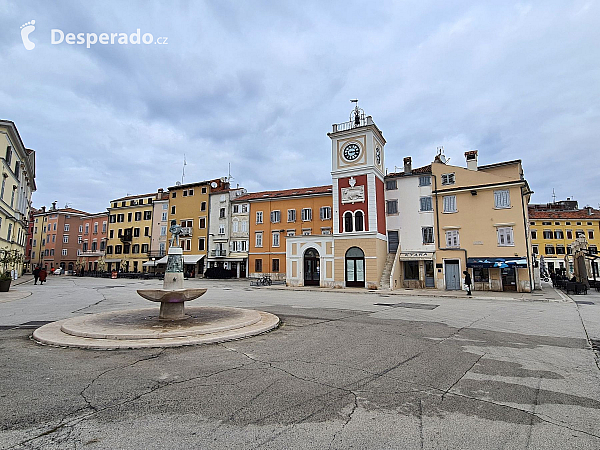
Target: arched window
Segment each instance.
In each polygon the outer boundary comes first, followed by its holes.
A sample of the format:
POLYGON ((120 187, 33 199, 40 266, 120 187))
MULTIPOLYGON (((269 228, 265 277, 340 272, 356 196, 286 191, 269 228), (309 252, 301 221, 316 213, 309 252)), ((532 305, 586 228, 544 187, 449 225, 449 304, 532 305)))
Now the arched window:
POLYGON ((362 211, 356 211, 355 214, 355 231, 363 231, 364 229, 364 219, 362 211))
POLYGON ((352 232, 353 230, 353 219, 351 211, 347 211, 344 215, 344 232, 352 232))

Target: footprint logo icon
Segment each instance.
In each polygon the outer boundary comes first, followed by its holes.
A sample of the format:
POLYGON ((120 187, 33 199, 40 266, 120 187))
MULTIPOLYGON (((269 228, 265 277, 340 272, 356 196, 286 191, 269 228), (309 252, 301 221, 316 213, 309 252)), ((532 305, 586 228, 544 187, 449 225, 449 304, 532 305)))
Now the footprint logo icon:
POLYGON ((27 50, 31 50, 35 48, 35 43, 30 40, 29 36, 35 29, 35 20, 31 20, 31 21, 26 23, 21 26, 21 35, 23 44, 27 50))

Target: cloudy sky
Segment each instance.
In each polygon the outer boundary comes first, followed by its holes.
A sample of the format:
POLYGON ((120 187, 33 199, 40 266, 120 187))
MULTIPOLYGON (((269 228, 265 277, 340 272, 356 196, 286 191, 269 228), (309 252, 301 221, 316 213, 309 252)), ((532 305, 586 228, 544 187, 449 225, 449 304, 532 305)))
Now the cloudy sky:
POLYGON ((0 118, 14 120, 26 145, 37 152, 37 187, 33 206, 49 205, 51 201, 92 212, 104 210, 114 197, 152 192, 181 180, 184 153, 187 160, 185 183, 225 176, 230 162, 233 180, 250 191, 330 184, 330 124, 348 120, 351 98, 358 98, 366 113, 371 115, 387 139, 386 164, 391 172, 411 155, 414 167, 431 163, 437 146, 443 146, 451 164, 464 166, 464 151, 478 148, 481 165, 520 158, 537 203, 551 201, 553 187, 558 199, 574 196, 582 205, 600 203, 597 152, 600 141, 600 1, 483 2, 479 1, 314 2, 308 1, 145 1, 109 2, 0 0, 0 118), (83 44, 51 43, 52 28, 65 33, 135 33, 138 28, 154 38, 167 37, 167 44, 83 44), (36 48, 26 51, 21 38, 21 26, 35 19, 35 28, 29 36, 36 48))

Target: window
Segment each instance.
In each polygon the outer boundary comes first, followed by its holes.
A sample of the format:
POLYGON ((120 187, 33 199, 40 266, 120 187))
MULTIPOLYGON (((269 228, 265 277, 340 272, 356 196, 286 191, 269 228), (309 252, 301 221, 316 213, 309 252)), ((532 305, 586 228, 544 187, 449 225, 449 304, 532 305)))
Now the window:
POLYGON ((553 245, 546 245, 545 248, 545 253, 548 254, 555 254, 555 250, 553 245))
POLYGON ((295 230, 287 230, 287 231, 286 235, 289 236, 295 236, 296 233, 295 230))
POLYGON ((344 215, 344 232, 352 232, 353 230, 353 219, 351 211, 347 211, 344 215))
POLYGON ((356 211, 355 214, 355 231, 364 231, 364 224, 363 215, 362 211, 356 211))
POLYGON ((386 210, 387 214, 397 214, 398 212, 398 201, 396 200, 391 200, 386 201, 386 210))
POLYGON ((513 227, 497 227, 498 242, 498 246, 514 246, 513 227))
POLYGON ((566 223, 565 221, 565 225, 571 225, 571 222, 567 221, 566 223))
POLYGON ((311 231, 313 231, 309 228, 307 229, 302 229, 302 235, 309 236, 307 235, 311 235, 311 231))
POLYGON ((130 244, 124 244, 123 247, 123 253, 125 254, 129 254, 130 252, 130 244))
POLYGON ((489 269, 487 268, 473 268, 473 281, 476 282, 489 282, 489 269))
POLYGON ((140 228, 137 227, 133 229, 133 236, 135 237, 139 237, 140 235, 140 228))
POLYGON ((248 213, 249 209, 249 205, 247 204, 242 204, 241 211, 243 213, 248 213))
POLYGON ((532 247, 532 251, 535 255, 539 254, 539 250, 538 245, 533 245, 532 247))
POLYGON ((272 233, 272 243, 273 247, 279 247, 280 245, 280 232, 277 231, 272 233))
POLYGON ((556 248, 556 254, 559 255, 565 255, 565 249, 564 245, 557 245, 556 248))
POLYGON ((140 249, 140 248, 139 244, 134 244, 132 247, 132 253, 135 254, 139 253, 140 249))
POLYGON ((554 225, 560 225, 560 222, 554 222, 554 225))
POLYGON ((187 197, 188 192, 186 191, 188 190, 183 190, 182 195, 183 197, 187 197))
POLYGON ((11 146, 7 146, 6 151, 6 155, 5 160, 8 166, 12 165, 11 164, 12 156, 12 148, 11 146))
POLYGON ((255 272, 262 272, 262 259, 258 258, 255 261, 255 272))
POLYGON ((105 221, 103 221, 102 229, 102 233, 105 234, 107 231, 107 222, 105 221))
POLYGON ((162 236, 166 236, 167 234, 167 227, 165 226, 161 226, 161 228, 160 235, 162 236))
MULTIPOLYGON (((52 235, 52 242, 55 242, 56 235, 52 235)), ((10 240, 10 236, 8 239, 10 240)), ((9 225, 11 225, 10 223, 9 225)), ((10 228, 9 229, 10 231, 10 228)))
POLYGON ((68 243, 69 237, 68 235, 64 235, 63 238, 63 243, 68 243))
POLYGON ((239 205, 235 204, 231 207, 233 208, 233 213, 236 214, 234 213, 239 213, 239 205))
POLYGON ((120 245, 115 245, 115 254, 121 254, 122 252, 122 245, 118 244, 120 245))
POLYGON ((219 218, 225 218, 226 214, 226 208, 220 208, 219 214, 219 218))
POLYGON ((176 194, 178 194, 176 192, 172 192, 172 198, 176 198, 176 194))
POLYGON ((262 247, 263 245, 262 241, 263 233, 261 232, 256 232, 255 235, 255 246, 258 247, 262 247))
POLYGON ((531 230, 531 239, 536 240, 537 238, 537 230, 531 230))
POLYGON ((589 226, 593 225, 593 223, 591 222, 587 222, 588 227, 589 226))
POLYGON ((189 189, 188 191, 188 195, 191 196, 195 195, 194 194, 194 190, 193 189, 189 189))
POLYGON ((431 185, 431 176, 427 175, 424 175, 419 177, 419 186, 427 186, 431 185))
POLYGON ((588 230, 588 239, 594 239, 594 231, 592 230, 588 230))
POLYGON ((150 236, 150 229, 149 227, 145 227, 144 230, 144 236, 150 236))
POLYGON ((321 234, 324 235, 330 235, 331 233, 331 228, 329 227, 325 227, 321 228, 321 234))
POLYGON ((202 187, 201 189, 201 193, 204 194, 208 193, 207 192, 207 188, 206 187, 202 187))
POLYGON ((205 249, 205 238, 199 238, 198 241, 198 250, 200 251, 204 251, 205 249))
POLYGON ((581 238, 585 237, 585 234, 583 230, 576 230, 576 234, 575 232, 576 238, 580 238, 581 236, 581 238))
POLYGON ((66 249, 62 249, 62 256, 67 256, 68 252, 68 250, 66 249))
POLYGON ((494 204, 495 208, 510 208, 510 197, 509 190, 495 190, 494 193, 494 204))
POLYGON ((151 220, 152 216, 152 211, 150 210, 148 211, 144 211, 144 220, 151 220))
POLYGON ((441 178, 442 182, 442 185, 450 185, 455 184, 455 175, 454 173, 450 173, 448 174, 442 174, 441 178))
MULTIPOLYGON (((53 230, 56 231, 57 227, 57 223, 55 222, 53 225, 53 230)), ((88 225, 86 223, 86 230, 88 229, 88 225)), ((87 234, 87 231, 86 232, 87 234)))
POLYGON ((281 220, 281 212, 278 210, 274 210, 276 211, 271 211, 270 215, 270 219, 271 223, 279 223, 281 220))
POLYGON ((450 230, 446 231, 446 247, 449 248, 457 248, 460 246, 459 239, 459 230, 450 230))
MULTIPOLYGON (((111 214, 110 216, 109 214, 109 222, 111 223, 115 223, 116 221, 116 216, 115 214, 111 214)), ((82 230, 82 225, 80 225, 79 227, 79 231, 81 234, 82 230)))
POLYGON ((219 228, 218 234, 223 235, 225 234, 225 225, 220 223, 219 228))
POLYGON ((554 239, 560 239, 560 240, 564 239, 564 235, 562 230, 554 230, 554 239))
POLYGON ((67 232, 69 231, 70 227, 70 225, 69 224, 65 224, 64 227, 64 231, 67 232))
POLYGON ((279 259, 276 259, 276 258, 272 260, 272 272, 276 273, 279 272, 279 259))
POLYGON ((141 211, 137 211, 139 212, 135 212, 134 220, 136 221, 140 221, 142 216, 141 215, 141 211))
POLYGON ((320 208, 320 219, 323 220, 331 220, 331 207, 327 206, 320 208))
POLYGON ((590 245, 588 248, 590 254, 596 254, 598 253, 597 246, 593 245, 590 245))
POLYGON ((308 221, 312 220, 312 209, 310 208, 303 208, 301 212, 301 220, 304 221, 308 221))
POLYGON ((261 211, 257 211, 256 214, 256 224, 262 224, 263 222, 263 212, 261 211))
POLYGON ((448 196, 443 196, 443 212, 446 213, 452 213, 457 212, 456 203, 456 195, 452 195, 448 196))
POLYGON ((572 253, 572 248, 573 247, 569 246, 567 248, 567 255, 571 255, 572 253))
POLYGON ((536 225, 536 222, 532 222, 534 221, 530 222, 530 225, 536 225))
POLYGON ((386 190, 396 190, 397 188, 397 180, 393 179, 394 180, 386 180, 386 190))
POLYGON ((422 232, 423 244, 433 244, 434 242, 434 234, 433 236, 434 231, 433 227, 422 227, 422 232))
POLYGON ((295 222, 296 220, 296 210, 294 209, 288 209, 287 213, 288 215, 287 221, 290 222, 295 222))
MULTIPOLYGON (((128 214, 128 222, 131 222, 133 217, 133 215, 130 211, 128 214)), ((87 229, 87 225, 86 223, 86 227, 87 229)))
POLYGON ((123 215, 122 213, 117 215, 117 222, 121 223, 124 222, 124 213, 123 215))
POLYGON ((544 230, 543 233, 543 238, 546 239, 553 239, 553 234, 551 230, 544 230))
POLYGON ((163 221, 167 221, 168 213, 166 212, 162 212, 162 216, 161 220, 163 221))
POLYGON ((418 280, 419 278, 419 262, 417 261, 404 261, 404 279, 407 280, 418 280))
POLYGON ((546 226, 551 225, 551 222, 542 222, 542 225, 546 226))
POLYGON ((202 201, 204 202, 201 202, 201 206, 200 210, 202 211, 206 211, 206 205, 207 205, 206 201, 202 201))
POLYGON ((432 198, 429 196, 425 197, 420 197, 420 211, 431 211, 433 210, 432 205, 432 198))
POLYGON ((173 214, 174 216, 176 209, 175 205, 174 204, 171 208, 171 214, 173 214))
MULTIPOLYGON (((110 230, 109 231, 109 238, 112 239, 114 238, 114 230, 112 229, 110 230)), ((79 236, 79 241, 82 241, 81 240, 81 236, 79 236)), ((82 242, 80 242, 78 242, 80 243, 82 242)))
POLYGON ((106 246, 106 242, 103 240, 101 240, 100 245, 100 251, 104 251, 106 246))

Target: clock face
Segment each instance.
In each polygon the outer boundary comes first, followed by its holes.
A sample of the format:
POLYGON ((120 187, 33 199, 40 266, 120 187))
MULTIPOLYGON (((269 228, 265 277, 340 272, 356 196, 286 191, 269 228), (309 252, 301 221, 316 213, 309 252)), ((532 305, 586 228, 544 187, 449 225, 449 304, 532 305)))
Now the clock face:
POLYGON ((355 160, 359 157, 360 153, 360 149, 357 144, 350 144, 345 147, 343 151, 343 155, 346 160, 351 161, 355 160))
POLYGON ((379 166, 381 163, 381 151, 379 147, 377 148, 376 149, 376 162, 379 166))

